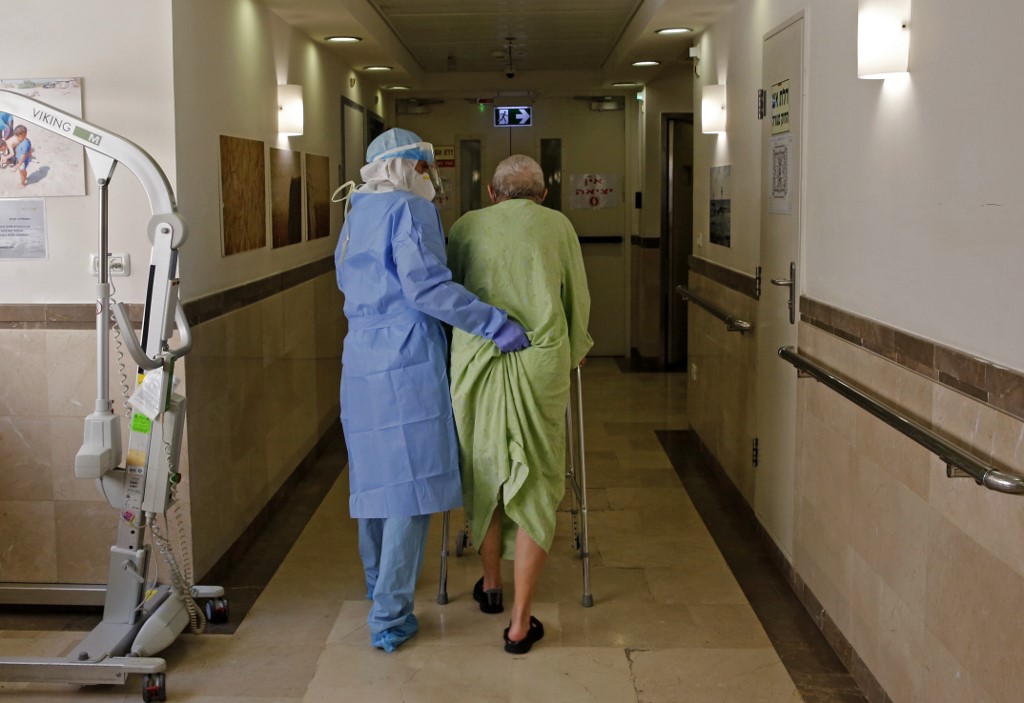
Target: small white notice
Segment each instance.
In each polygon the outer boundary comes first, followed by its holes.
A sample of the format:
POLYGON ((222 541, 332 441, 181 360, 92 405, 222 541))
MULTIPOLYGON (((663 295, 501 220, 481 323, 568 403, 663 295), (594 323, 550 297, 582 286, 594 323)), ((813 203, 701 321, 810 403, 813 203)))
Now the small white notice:
POLYGON ((47 259, 47 252, 45 213, 45 200, 40 197, 30 199, 0 199, 0 260, 47 259))
POLYGON ((769 141, 769 158, 770 170, 768 184, 768 213, 792 214, 793 210, 792 197, 792 190, 794 185, 791 181, 791 161, 793 138, 791 134, 773 137, 769 141))
MULTIPOLYGON (((168 396, 167 377, 162 368, 158 368, 146 373, 142 382, 137 387, 128 401, 138 412, 143 414, 151 420, 155 420, 166 408, 168 396)), ((172 391, 180 382, 180 378, 174 377, 171 385, 172 391)))

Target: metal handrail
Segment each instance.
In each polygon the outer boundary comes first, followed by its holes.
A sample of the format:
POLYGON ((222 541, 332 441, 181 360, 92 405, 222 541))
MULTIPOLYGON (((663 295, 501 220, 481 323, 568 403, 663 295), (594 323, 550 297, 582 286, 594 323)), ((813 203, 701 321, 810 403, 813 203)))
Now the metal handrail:
POLYGON ((676 286, 676 293, 685 301, 693 302, 706 310, 716 317, 725 322, 728 331, 748 332, 753 330, 753 325, 746 321, 742 320, 723 312, 693 293, 682 285, 676 286))
POLYGON ((795 351, 793 347, 780 347, 778 351, 779 356, 802 372, 806 373, 940 457, 947 464, 947 477, 970 476, 979 484, 991 490, 1013 494, 1024 494, 1024 476, 1002 471, 955 446, 881 401, 854 387, 844 379, 818 365, 795 351))

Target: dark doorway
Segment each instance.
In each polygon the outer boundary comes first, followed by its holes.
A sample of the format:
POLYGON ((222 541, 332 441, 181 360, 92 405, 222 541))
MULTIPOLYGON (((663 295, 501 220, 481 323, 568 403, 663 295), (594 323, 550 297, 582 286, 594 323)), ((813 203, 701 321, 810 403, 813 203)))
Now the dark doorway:
POLYGON ((687 333, 688 315, 687 304, 674 292, 678 285, 688 286, 689 257, 692 253, 693 202, 693 113, 664 113, 662 117, 662 258, 663 324, 665 347, 665 366, 667 370, 685 370, 687 366, 687 333))

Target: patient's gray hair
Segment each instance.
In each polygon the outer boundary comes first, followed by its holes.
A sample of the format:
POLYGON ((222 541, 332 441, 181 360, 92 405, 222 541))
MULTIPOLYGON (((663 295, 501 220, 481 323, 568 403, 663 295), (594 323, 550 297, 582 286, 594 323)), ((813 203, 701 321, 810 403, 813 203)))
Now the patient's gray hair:
POLYGON ((544 176, 541 168, 535 160, 525 155, 515 154, 499 163, 492 178, 491 187, 498 201, 513 199, 531 199, 539 203, 543 200, 545 189, 544 176))

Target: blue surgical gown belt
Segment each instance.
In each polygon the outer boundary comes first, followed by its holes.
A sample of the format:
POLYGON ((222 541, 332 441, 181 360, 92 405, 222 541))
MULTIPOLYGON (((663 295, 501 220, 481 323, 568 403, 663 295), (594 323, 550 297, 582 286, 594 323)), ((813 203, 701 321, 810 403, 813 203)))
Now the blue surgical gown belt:
POLYGON ((385 328, 397 324, 411 324, 430 321, 435 319, 414 309, 396 313, 381 315, 366 315, 348 319, 348 330, 361 330, 385 328))

